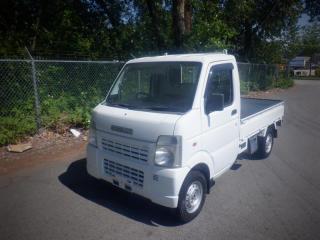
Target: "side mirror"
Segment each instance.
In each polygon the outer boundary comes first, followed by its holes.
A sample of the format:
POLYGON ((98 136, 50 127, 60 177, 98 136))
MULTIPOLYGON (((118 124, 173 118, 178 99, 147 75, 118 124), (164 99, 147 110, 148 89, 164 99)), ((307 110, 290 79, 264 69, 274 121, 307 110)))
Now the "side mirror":
POLYGON ((222 111, 224 108, 224 94, 211 94, 207 96, 205 102, 205 110, 206 114, 208 114, 215 111, 222 111))

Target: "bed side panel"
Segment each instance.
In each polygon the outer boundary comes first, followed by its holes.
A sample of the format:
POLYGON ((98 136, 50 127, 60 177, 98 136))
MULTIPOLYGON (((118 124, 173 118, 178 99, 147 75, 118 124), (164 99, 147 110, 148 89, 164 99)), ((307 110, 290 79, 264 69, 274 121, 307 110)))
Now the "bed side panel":
POLYGON ((261 113, 260 113, 253 117, 242 120, 241 119, 240 134, 240 141, 245 140, 250 137, 258 133, 266 128, 270 125, 280 120, 282 120, 284 113, 284 104, 282 103, 261 113))

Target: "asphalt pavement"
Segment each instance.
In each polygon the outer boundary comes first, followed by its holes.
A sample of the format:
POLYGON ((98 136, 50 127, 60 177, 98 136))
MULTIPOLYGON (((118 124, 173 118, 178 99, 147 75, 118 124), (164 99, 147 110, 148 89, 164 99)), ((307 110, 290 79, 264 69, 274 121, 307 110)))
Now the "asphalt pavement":
POLYGON ((0 239, 32 240, 67 239, 173 239, 277 239, 282 240, 305 239, 320 240, 320 81, 296 81, 295 87, 272 95, 273 98, 286 100, 285 118, 271 156, 264 160, 254 160, 243 157, 239 158, 231 169, 218 179, 210 194, 200 215, 190 223, 182 225, 175 221, 168 210, 137 197, 116 189, 87 175, 85 168, 85 159, 80 156, 76 159, 72 159, 42 164, 8 175, 0 177, 0 239))

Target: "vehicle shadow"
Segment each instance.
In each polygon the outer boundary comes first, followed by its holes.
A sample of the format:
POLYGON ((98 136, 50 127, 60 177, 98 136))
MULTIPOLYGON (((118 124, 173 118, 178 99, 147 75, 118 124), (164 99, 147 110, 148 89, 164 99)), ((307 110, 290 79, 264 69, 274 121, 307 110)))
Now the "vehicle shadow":
POLYGON ((236 162, 229 168, 234 171, 235 171, 239 169, 239 168, 243 165, 236 162))
POLYGON ((172 210, 155 204, 143 198, 125 191, 117 188, 110 184, 101 180, 96 179, 88 174, 86 168, 86 159, 81 159, 73 162, 68 166, 67 170, 58 177, 60 182, 71 190, 84 198, 111 210, 117 213, 148 225, 155 226, 161 225, 166 226, 177 226, 182 224, 173 217, 172 210))
POLYGON ((256 154, 249 154, 245 152, 243 153, 242 153, 238 156, 237 160, 248 160, 257 161, 266 160, 269 158, 263 158, 259 156, 256 154))
POLYGON ((254 161, 259 161, 269 159, 267 158, 262 158, 256 155, 257 154, 252 155, 247 153, 241 153, 237 158, 235 162, 230 168, 230 170, 236 171, 242 167, 241 161, 245 160, 254 161))

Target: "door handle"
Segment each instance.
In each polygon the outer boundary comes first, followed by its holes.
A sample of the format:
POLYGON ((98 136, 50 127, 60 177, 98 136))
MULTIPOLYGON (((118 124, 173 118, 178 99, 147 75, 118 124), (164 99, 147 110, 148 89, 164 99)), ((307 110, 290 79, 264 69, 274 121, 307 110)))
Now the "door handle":
POLYGON ((236 114, 237 114, 237 110, 235 108, 233 111, 232 109, 231 116, 232 116, 236 114))

